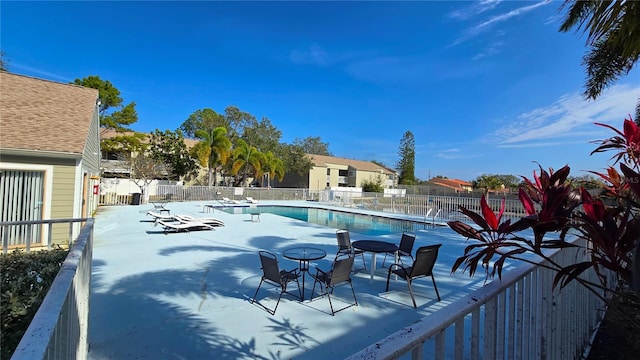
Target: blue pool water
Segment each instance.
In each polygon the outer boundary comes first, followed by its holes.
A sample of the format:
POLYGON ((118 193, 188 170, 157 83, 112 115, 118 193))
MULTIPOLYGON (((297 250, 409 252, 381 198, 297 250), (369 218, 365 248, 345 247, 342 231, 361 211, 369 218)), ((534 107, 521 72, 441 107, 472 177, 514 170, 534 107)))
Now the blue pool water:
POLYGON ((260 206, 256 207, 237 207, 217 208, 220 210, 233 214, 268 213, 286 217, 338 229, 346 229, 352 232, 375 236, 396 233, 401 233, 405 231, 415 232, 416 230, 425 229, 428 225, 423 223, 396 219, 337 211, 328 210, 324 209, 282 206, 260 206))

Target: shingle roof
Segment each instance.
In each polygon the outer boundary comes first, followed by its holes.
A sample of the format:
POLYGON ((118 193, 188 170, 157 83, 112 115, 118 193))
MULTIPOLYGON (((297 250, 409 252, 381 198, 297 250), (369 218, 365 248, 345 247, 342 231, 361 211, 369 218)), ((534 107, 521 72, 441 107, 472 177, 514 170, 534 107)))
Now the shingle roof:
POLYGON ((473 185, 472 184, 468 182, 462 180, 454 179, 434 178, 429 181, 429 182, 446 187, 459 190, 461 189, 465 189, 465 187, 469 187, 473 185))
POLYGON ((459 186, 457 187, 466 186, 471 186, 472 184, 466 181, 455 179, 435 178, 431 179, 432 183, 433 182, 451 185, 452 186, 459 186))
POLYGON ((356 160, 344 158, 312 154, 307 154, 311 159, 314 165, 319 166, 326 166, 326 164, 333 164, 344 165, 352 167, 358 170, 365 171, 373 171, 373 172, 382 170, 383 173, 388 174, 392 174, 393 172, 386 168, 369 161, 356 160))
POLYGON ((0 72, 0 148, 5 149, 49 151, 57 152, 82 154, 88 135, 98 96, 98 90, 74 85, 60 83, 13 74, 5 72, 0 72))

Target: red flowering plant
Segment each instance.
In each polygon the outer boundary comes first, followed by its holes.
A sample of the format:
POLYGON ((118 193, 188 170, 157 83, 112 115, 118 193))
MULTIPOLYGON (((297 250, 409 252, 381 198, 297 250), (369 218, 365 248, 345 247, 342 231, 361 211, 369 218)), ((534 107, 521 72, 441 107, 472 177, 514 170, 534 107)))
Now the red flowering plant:
POLYGON ((492 211, 483 195, 480 202, 482 211, 482 216, 461 206, 460 211, 471 219, 480 229, 460 221, 452 221, 448 223, 453 230, 466 237, 480 241, 480 243, 473 244, 466 247, 463 256, 457 259, 453 266, 452 271, 456 271, 462 264, 472 277, 480 261, 487 273, 487 277, 497 274, 501 278, 501 271, 506 259, 527 252, 520 242, 524 239, 513 234, 528 227, 523 220, 512 224, 510 219, 501 222, 505 207, 505 200, 503 199, 501 208, 498 216, 492 211), (494 256, 500 257, 494 264, 491 272, 489 274, 489 265, 494 256))
POLYGON ((519 191, 519 198, 527 215, 511 224, 511 220, 502 221, 505 203, 504 199, 498 216, 490 209, 483 195, 481 202, 481 215, 461 206, 460 211, 467 216, 476 226, 459 221, 447 222, 451 229, 468 238, 479 241, 466 247, 463 255, 453 264, 452 272, 461 268, 472 276, 480 263, 489 279, 497 274, 499 279, 506 259, 534 262, 524 254, 533 254, 547 261, 544 266, 557 271, 553 284, 562 287, 574 280, 600 296, 598 289, 609 289, 603 269, 612 270, 624 284, 630 284, 635 280, 640 283, 640 278, 634 278, 632 266, 637 266, 640 273, 640 264, 632 262, 632 254, 640 237, 640 220, 638 215, 640 192, 640 129, 630 118, 625 120, 623 133, 606 124, 597 124, 614 130, 618 135, 603 141, 592 153, 613 150, 619 151, 612 157, 614 164, 620 163, 621 176, 613 167, 609 167, 606 174, 593 172, 606 182, 601 194, 593 196, 583 188, 575 189, 569 178, 570 169, 568 165, 554 172, 552 168, 547 172, 540 166, 540 175, 534 172, 531 180, 523 177, 524 182, 519 191), (559 265, 547 256, 548 249, 555 249, 580 246, 589 254, 589 260, 565 266, 559 265), (585 270, 594 268, 600 279, 600 283, 589 282, 579 277, 585 270), (583 245, 567 241, 568 234, 585 240, 583 245), (517 234, 526 229, 531 229, 533 239, 517 234))

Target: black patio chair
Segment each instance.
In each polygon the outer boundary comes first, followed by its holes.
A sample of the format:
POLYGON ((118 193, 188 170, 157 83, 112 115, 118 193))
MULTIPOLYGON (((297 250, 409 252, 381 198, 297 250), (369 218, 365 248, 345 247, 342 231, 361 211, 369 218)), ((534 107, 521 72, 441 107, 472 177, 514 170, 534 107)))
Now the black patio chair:
POLYGON ((432 270, 435 264, 441 244, 420 247, 417 251, 415 260, 412 266, 403 266, 397 263, 393 264, 389 268, 385 291, 389 291, 389 283, 391 274, 393 273, 399 276, 403 279, 407 281, 408 287, 413 303, 414 308, 418 308, 417 307, 412 289, 412 281, 416 278, 424 276, 426 277, 431 276, 436 293, 438 301, 441 301, 440 297, 432 270))
MULTIPOLYGON (((414 260, 412 253, 414 244, 416 237, 416 233, 407 232, 403 232, 398 248, 397 254, 399 262, 402 263, 402 257, 409 257, 414 260)), ((386 260, 387 253, 386 252, 383 262, 382 267, 383 267, 386 260)))
POLYGON ((357 255, 361 255, 364 269, 366 272, 366 265, 364 255, 364 251, 357 249, 353 248, 351 243, 349 231, 345 229, 340 229, 336 231, 337 244, 338 246, 338 251, 336 255, 336 259, 342 255, 346 254, 357 255))
POLYGON ((284 293, 292 294, 287 291, 287 284, 291 282, 296 281, 300 295, 299 294, 299 299, 303 298, 300 288, 300 284, 298 279, 300 275, 297 268, 288 271, 279 269, 277 258, 273 253, 266 251, 259 251, 259 254, 263 273, 258 287, 250 303, 256 303, 264 308, 272 315, 275 315, 279 303, 284 293), (263 282, 267 282, 280 287, 280 293, 274 309, 272 310, 256 301, 256 297, 263 282))
POLYGON ((351 278, 351 271, 353 266, 354 260, 353 254, 347 254, 346 256, 342 256, 334 261, 330 271, 326 272, 316 267, 316 274, 312 274, 314 281, 311 298, 312 301, 313 299, 315 288, 317 283, 320 284, 320 296, 327 295, 330 305, 332 317, 337 312, 341 311, 350 307, 358 305, 351 278), (354 298, 354 303, 335 311, 334 310, 331 299, 331 294, 333 294, 334 288, 345 284, 349 284, 354 298))

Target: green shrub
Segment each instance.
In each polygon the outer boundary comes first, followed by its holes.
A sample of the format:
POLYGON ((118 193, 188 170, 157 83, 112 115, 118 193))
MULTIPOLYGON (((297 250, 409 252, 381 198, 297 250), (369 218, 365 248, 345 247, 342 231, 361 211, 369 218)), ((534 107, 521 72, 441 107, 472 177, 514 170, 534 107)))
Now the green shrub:
POLYGON ((363 192, 377 192, 381 193, 384 192, 384 181, 381 176, 378 175, 377 178, 373 179, 365 180, 362 181, 361 186, 363 190, 363 192))
POLYGON ((9 359, 12 355, 47 293, 61 266, 68 253, 68 250, 55 249, 48 251, 39 251, 27 253, 16 251, 0 256, 0 276, 2 276, 0 300, 1 316, 0 347, 0 358, 9 359))

